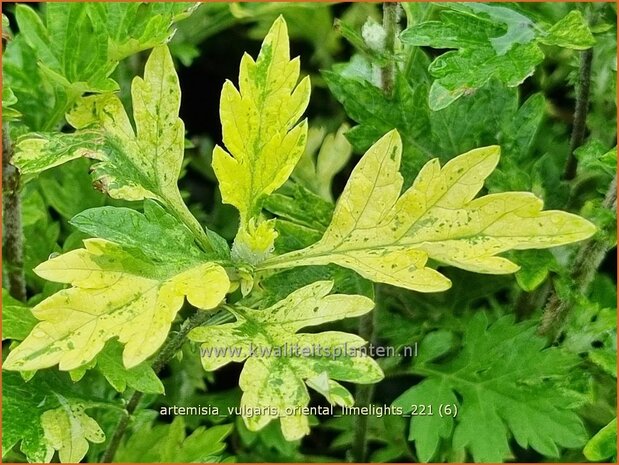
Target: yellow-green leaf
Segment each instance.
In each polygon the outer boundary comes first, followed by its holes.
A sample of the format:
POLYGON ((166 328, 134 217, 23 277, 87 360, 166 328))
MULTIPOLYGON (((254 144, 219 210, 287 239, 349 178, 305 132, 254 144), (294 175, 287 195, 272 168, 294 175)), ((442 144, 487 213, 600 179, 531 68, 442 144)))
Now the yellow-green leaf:
POLYGON ((177 185, 184 152, 184 125, 179 115, 181 96, 179 82, 169 50, 165 45, 154 48, 145 65, 144 78, 134 77, 131 87, 134 128, 119 97, 111 93, 98 94, 80 98, 74 108, 67 116, 67 120, 77 131, 73 133, 37 133, 24 135, 16 145, 14 163, 23 174, 35 174, 78 157, 89 157, 100 161, 94 167, 93 176, 95 184, 113 198, 129 200, 155 199, 167 206, 174 215, 185 223, 204 244, 209 242, 203 229, 184 204, 177 185))
POLYGON ((617 448, 617 418, 615 418, 600 430, 588 441, 583 450, 583 453, 586 458, 591 461, 601 461, 611 458, 612 462, 616 462, 617 448))
POLYGON ((182 163, 184 142, 184 124, 178 116, 180 104, 180 89, 179 82, 168 48, 164 46, 154 49, 146 63, 143 78, 135 77, 131 89, 135 132, 119 98, 113 94, 106 94, 84 97, 67 117, 70 123, 78 129, 99 126, 103 132, 104 142, 98 151, 88 155, 101 160, 95 169, 95 178, 112 197, 130 200, 140 200, 146 198, 155 198, 165 203, 176 203, 181 201, 177 183, 182 163))
POLYGON ((516 272, 519 266, 497 254, 507 251, 558 246, 586 239, 596 231, 594 225, 576 215, 559 211, 542 211, 543 202, 531 193, 513 192, 486 195, 475 199, 485 180, 498 165, 500 152, 499 146, 479 148, 454 158, 442 167, 437 159, 429 161, 421 170, 413 185, 400 196, 403 181, 399 171, 402 146, 399 134, 395 130, 388 133, 370 148, 354 170, 337 204, 332 221, 321 240, 310 247, 269 259, 262 264, 261 269, 268 269, 306 265, 323 265, 331 263, 352 269, 369 279, 422 292, 442 291, 450 287, 450 281, 437 271, 426 266, 429 258, 445 264, 480 273, 502 274, 516 272))
POLYGON ((336 133, 325 135, 325 128, 310 128, 308 135, 308 140, 305 152, 292 173, 292 178, 311 191, 329 202, 333 202, 332 191, 332 183, 335 175, 345 167, 352 155, 352 148, 345 135, 350 129, 349 124, 342 124, 336 133))
POLYGON ((288 32, 284 19, 280 16, 274 23, 266 37, 256 62, 246 53, 241 60, 238 90, 229 80, 224 84, 221 95, 220 112, 224 141, 227 151, 217 145, 213 153, 213 167, 219 181, 224 202, 235 206, 241 214, 241 228, 245 228, 252 217, 257 217, 260 211, 262 199, 279 187, 288 179, 296 163, 303 154, 307 135, 307 125, 305 121, 297 124, 309 102, 310 88, 309 78, 305 77, 298 85, 300 64, 298 58, 290 59, 288 32))
POLYGON ((309 433, 308 417, 303 411, 310 399, 306 384, 324 395, 331 403, 351 406, 353 396, 335 380, 365 384, 380 381, 384 375, 375 361, 360 351, 353 352, 366 343, 360 336, 335 331, 307 334, 295 334, 302 328, 340 319, 358 316, 369 312, 374 305, 371 299, 357 295, 328 295, 334 284, 330 281, 318 281, 296 291, 269 308, 258 310, 237 306, 229 308, 238 321, 233 323, 195 328, 189 335, 190 339, 201 342, 201 362, 208 372, 231 362, 246 361, 238 382, 244 393, 241 400, 246 427, 255 432, 276 418, 280 418, 283 435, 288 440, 298 439, 309 433))
POLYGON ((114 337, 124 344, 123 361, 126 368, 135 367, 156 351, 165 340, 172 322, 186 297, 191 304, 202 309, 212 309, 222 301, 229 288, 228 276, 222 267, 213 263, 156 265, 134 250, 129 252, 110 242, 99 239, 85 240, 85 248, 72 251, 45 262, 34 269, 38 275, 48 280, 74 285, 49 297, 33 308, 32 313, 40 321, 25 340, 10 353, 4 365, 4 369, 24 371, 43 368, 59 364, 60 370, 71 370, 90 362, 103 348, 106 341, 114 337))
POLYGON ((71 404, 63 400, 61 407, 44 412, 41 416, 41 423, 46 441, 51 447, 59 452, 59 458, 62 463, 79 463, 85 456, 89 448, 89 441, 95 443, 101 443, 105 441, 105 435, 95 420, 84 412, 84 406, 80 404, 71 404))

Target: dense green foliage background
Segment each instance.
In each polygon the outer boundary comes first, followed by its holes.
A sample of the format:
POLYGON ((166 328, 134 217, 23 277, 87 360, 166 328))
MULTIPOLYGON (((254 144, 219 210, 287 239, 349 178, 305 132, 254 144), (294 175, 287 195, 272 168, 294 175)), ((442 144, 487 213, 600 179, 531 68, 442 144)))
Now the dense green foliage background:
MULTIPOLYGON (((152 47, 169 39, 183 91, 180 114, 186 126, 185 161, 180 185, 185 201, 199 221, 232 242, 239 223, 235 208, 223 204, 210 162, 213 145, 222 141, 218 99, 225 79, 236 80, 242 53, 256 56, 262 39, 277 16, 284 15, 290 32, 292 55, 301 57, 302 75, 311 75, 308 155, 284 187, 266 201, 267 214, 279 218, 276 252, 294 250, 315 242, 330 221, 333 205, 361 154, 384 133, 397 127, 404 141, 402 172, 407 188, 425 162, 436 156, 443 162, 474 148, 498 143, 502 149, 501 164, 485 185, 488 191, 529 190, 544 200, 546 208, 572 211, 596 223, 599 232, 587 242, 550 250, 513 252, 508 256, 522 267, 515 275, 491 276, 442 267, 454 286, 444 293, 423 294, 371 282, 336 266, 298 268, 273 275, 262 281, 262 297, 272 302, 315 280, 334 279, 337 291, 375 296, 374 330, 364 335, 378 345, 396 347, 398 355, 377 360, 387 376, 374 387, 371 400, 375 405, 459 405, 456 417, 424 416, 314 417, 311 434, 300 441, 285 441, 275 421, 259 432, 249 432, 240 418, 225 411, 239 404, 239 363, 208 373, 201 368, 197 346, 188 342, 157 376, 147 364, 128 371, 120 362, 121 345, 109 344, 95 368, 68 373, 51 368, 34 373, 3 372, 3 461, 18 462, 60 458, 37 455, 44 434, 39 421, 46 401, 62 405, 68 398, 89 411, 109 440, 134 389, 145 393, 114 458, 124 462, 261 461, 288 462, 361 460, 359 445, 366 442, 368 462, 546 461, 576 462, 616 460, 616 206, 616 4, 606 3, 531 3, 473 4, 405 3, 398 8, 398 32, 393 51, 385 47, 381 4, 203 3, 185 19, 175 16, 189 6, 136 6, 124 27, 95 37, 88 23, 74 23, 65 37, 57 31, 48 44, 36 43, 22 31, 33 24, 16 21, 16 9, 24 8, 45 18, 51 6, 4 4, 3 127, 8 143, 31 131, 68 130, 64 115, 79 95, 112 90, 117 82, 125 108, 131 108, 130 81, 141 72, 152 47), (111 66, 107 57, 98 61, 97 43, 140 30, 111 66), (578 94, 583 82, 590 84, 583 139, 573 133, 578 94), (222 415, 162 416, 161 407, 218 406, 222 415), (392 64, 395 70, 391 87, 386 93, 381 70, 392 64), (311 164, 319 151, 326 169, 318 173, 311 164), (418 348, 414 357, 400 356, 405 345, 418 348), (582 66, 591 48, 591 72, 582 66)), ((63 287, 39 278, 31 270, 51 255, 79 248, 87 236, 68 221, 87 208, 114 205, 142 210, 142 202, 114 201, 92 187, 88 159, 78 159, 34 177, 22 177, 18 189, 3 177, 5 219, 3 241, 3 360, 14 342, 21 341, 34 325, 28 309, 63 287), (15 244, 7 234, 7 203, 16 192, 20 200, 23 231, 23 264, 10 262, 15 244), (15 295, 11 272, 24 268, 27 296, 15 295)), ((99 441, 93 427, 84 461, 99 462, 107 443, 99 441)), ((358 321, 347 320, 328 327, 359 333, 358 321)), ((326 403, 317 397, 311 405, 326 403)))

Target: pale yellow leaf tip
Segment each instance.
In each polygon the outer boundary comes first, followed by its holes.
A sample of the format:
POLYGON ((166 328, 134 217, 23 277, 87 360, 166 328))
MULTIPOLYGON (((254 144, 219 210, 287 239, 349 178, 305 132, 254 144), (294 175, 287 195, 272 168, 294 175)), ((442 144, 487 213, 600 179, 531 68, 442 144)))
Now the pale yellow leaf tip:
POLYGON ((485 154, 488 159, 493 161, 496 168, 500 160, 501 154, 501 147, 498 145, 492 145, 490 146, 483 147, 476 149, 485 154))
MULTIPOLYGON (((396 163, 393 169, 398 170, 400 164, 402 151, 402 139, 397 129, 392 129, 384 135, 370 147, 361 161, 367 156, 376 159, 384 159, 388 157, 396 163)), ((362 166, 362 162, 358 166, 362 166)))
POLYGON ((289 38, 287 24, 282 14, 280 14, 275 20, 264 39, 257 61, 258 61, 266 55, 277 56, 281 57, 281 60, 290 61, 289 38))
POLYGON ((287 23, 283 15, 284 14, 280 14, 274 21, 267 35, 267 36, 277 31, 278 32, 284 32, 287 39, 288 35, 288 32, 287 23))
POLYGON ((173 68, 174 66, 172 56, 169 49, 167 45, 163 44, 165 45, 160 45, 153 48, 149 58, 145 65, 145 75, 151 73, 155 73, 166 67, 173 68))
POLYGON ((381 143, 393 144, 401 147, 402 143, 402 140, 400 135, 397 129, 392 129, 383 136, 381 137, 377 143, 381 143))

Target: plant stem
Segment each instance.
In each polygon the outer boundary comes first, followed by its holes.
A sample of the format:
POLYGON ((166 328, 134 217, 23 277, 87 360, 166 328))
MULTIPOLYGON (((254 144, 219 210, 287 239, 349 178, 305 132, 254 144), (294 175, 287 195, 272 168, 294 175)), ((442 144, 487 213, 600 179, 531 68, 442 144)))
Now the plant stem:
POLYGON ((394 56, 395 48, 395 42, 398 31, 398 12, 399 4, 395 2, 385 2, 383 5, 383 27, 385 31, 385 53, 389 58, 389 62, 381 68, 381 85, 382 89, 387 96, 391 96, 395 85, 395 60, 394 56))
POLYGON ((27 298, 25 277, 23 266, 23 235, 22 226, 21 203, 19 192, 20 180, 19 172, 11 163, 13 152, 8 123, 3 123, 2 130, 2 155, 3 211, 3 231, 4 261, 8 267, 9 292, 14 298, 25 302, 27 298))
POLYGON ((577 90, 577 95, 573 126, 570 142, 570 147, 567 160, 564 171, 564 179, 569 180, 575 178, 577 167, 577 160, 574 154, 575 150, 582 145, 585 136, 586 120, 588 111, 591 79, 591 73, 593 53, 591 48, 581 52, 578 81, 576 86, 577 90))
POLYGON ((550 290, 550 284, 549 279, 545 279, 543 283, 537 288, 531 292, 521 291, 516 300, 514 307, 514 312, 519 322, 529 318, 536 309, 544 306, 548 298, 550 290))
MULTIPOLYGON (((181 348, 189 332, 193 329, 207 322, 212 313, 198 310, 181 323, 179 331, 170 338, 166 342, 152 364, 152 368, 157 374, 168 363, 181 348)), ((127 404, 124 414, 121 418, 105 451, 102 458, 102 463, 110 463, 114 458, 116 452, 129 425, 130 420, 144 394, 139 391, 135 391, 127 404)))
POLYGON ((170 208, 173 215, 181 222, 185 224, 188 229, 192 232, 205 251, 213 251, 215 249, 203 227, 190 211, 179 193, 171 198, 165 197, 161 200, 170 208))
MULTIPOLYGON (((603 231, 592 238, 583 243, 578 250, 573 262, 571 277, 574 283, 576 292, 586 293, 609 249, 608 241, 603 231)), ((573 304, 572 299, 561 299, 553 288, 543 314, 538 333, 549 338, 550 341, 554 341, 560 333, 569 312, 573 304)), ((604 207, 613 212, 616 210, 617 194, 617 180, 615 176, 610 185, 604 201, 604 207)))
MULTIPOLYGON (((577 96, 568 156, 564 170, 563 178, 567 180, 571 180, 575 177, 577 168, 577 160, 574 154, 577 148, 583 144, 585 133, 590 91, 592 58, 593 55, 592 48, 581 52, 579 68, 579 76, 576 85, 577 96)), ((521 293, 517 300, 515 307, 515 312, 521 320, 531 313, 532 309, 538 307, 542 303, 548 303, 547 308, 551 307, 554 308, 557 304, 550 305, 550 300, 556 297, 553 292, 550 285, 542 286, 530 293, 521 293)), ((573 200, 570 199, 565 207, 569 209, 573 200)))
MULTIPOLYGON (((367 430, 369 417, 366 415, 361 415, 356 418, 352 447, 353 462, 366 462, 367 448, 367 430)), ((375 308, 369 313, 361 316, 359 324, 359 336, 366 340, 373 346, 376 341, 375 333, 377 309, 375 308)), ((374 384, 367 385, 359 385, 356 390, 356 406, 370 406, 374 392, 374 384)))
MULTIPOLYGON (((396 74, 395 53, 395 43, 398 32, 398 12, 399 4, 395 2, 383 2, 383 27, 386 33, 385 42, 385 52, 389 58, 389 62, 381 68, 381 87, 387 97, 392 96, 395 84, 396 74)), ((368 417, 363 414, 356 419, 352 448, 352 457, 354 462, 365 462, 367 453, 367 439, 368 417)), ((376 341, 375 331, 377 310, 376 308, 368 314, 361 316, 359 324, 359 335, 373 345, 376 341)), ((374 385, 369 385, 359 385, 356 390, 356 406, 370 406, 374 392, 374 385)))

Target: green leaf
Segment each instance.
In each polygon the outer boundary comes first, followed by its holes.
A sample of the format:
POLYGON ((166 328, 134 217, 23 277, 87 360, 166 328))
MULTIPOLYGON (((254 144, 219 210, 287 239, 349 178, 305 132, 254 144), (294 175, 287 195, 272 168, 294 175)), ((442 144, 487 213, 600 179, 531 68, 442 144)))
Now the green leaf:
POLYGON ((413 89, 402 75, 398 73, 393 96, 387 97, 383 91, 369 81, 347 76, 344 72, 330 71, 323 71, 322 75, 334 96, 343 104, 348 116, 359 124, 345 135, 356 149, 365 151, 386 133, 395 128, 403 135, 405 148, 404 167, 406 172, 418 170, 422 163, 430 159, 435 150, 432 144, 430 122, 427 114, 420 110, 412 119, 410 110, 424 108, 426 96, 421 86, 413 89))
POLYGON ((174 33, 169 30, 174 23, 188 16, 194 11, 198 4, 186 2, 162 3, 130 2, 110 2, 106 3, 91 3, 87 5, 88 11, 93 21, 97 26, 106 31, 109 38, 108 51, 108 57, 110 61, 119 61, 129 56, 139 52, 168 42, 174 33))
POLYGON ((36 318, 32 314, 31 309, 23 303, 11 297, 8 290, 2 288, 2 340, 9 339, 19 341, 25 339, 37 322, 36 318))
POLYGON ((431 110, 439 110, 446 107, 459 98, 482 86, 494 78, 510 86, 516 86, 533 73, 536 65, 542 60, 544 55, 537 45, 531 42, 534 36, 530 20, 508 8, 500 6, 489 6, 481 4, 454 6, 466 11, 447 11, 442 14, 441 21, 422 22, 406 29, 401 36, 403 42, 416 46, 428 46, 436 48, 458 48, 458 52, 450 51, 440 56, 432 62, 429 69, 431 74, 437 79, 432 85, 429 96, 429 102, 431 110), (507 28, 502 27, 506 22, 507 28))
POLYGON ((165 390, 163 384, 147 361, 141 363, 131 368, 127 368, 123 365, 122 358, 122 344, 114 340, 110 340, 106 345, 102 351, 88 364, 71 371, 70 374, 74 381, 79 381, 86 373, 89 369, 94 368, 101 373, 114 389, 119 392, 124 392, 128 387, 144 393, 163 394, 165 390))
POLYGON ((417 173, 424 163, 435 157, 447 162, 456 153, 461 153, 480 146, 494 144, 515 133, 506 127, 509 122, 514 120, 518 102, 517 92, 493 79, 474 93, 463 97, 447 108, 437 111, 431 111, 427 108, 428 88, 424 83, 410 84, 402 73, 398 73, 393 95, 389 97, 378 87, 368 80, 340 70, 322 72, 330 90, 343 105, 348 116, 359 124, 345 135, 357 151, 366 151, 389 130, 397 129, 403 139, 402 172, 405 187, 409 187, 417 173))
POLYGON ((415 442, 415 448, 421 462, 429 462, 438 450, 442 441, 451 438, 454 428, 454 423, 451 417, 447 416, 442 417, 434 411, 442 405, 452 406, 457 404, 457 398, 447 382, 440 379, 429 379, 408 390, 393 403, 403 408, 406 413, 411 412, 411 405, 432 406, 433 415, 415 417, 411 418, 411 425, 408 439, 415 442))
POLYGON ((100 160, 94 165, 93 174, 95 185, 113 198, 128 200, 156 199, 168 207, 174 215, 185 223, 208 249, 210 242, 203 229, 184 204, 177 185, 184 152, 184 124, 178 116, 180 104, 180 91, 179 82, 167 46, 154 48, 146 64, 143 78, 135 77, 132 86, 134 130, 119 98, 112 94, 95 95, 82 98, 66 119, 79 131, 71 134, 55 133, 27 135, 17 142, 14 162, 23 174, 35 174, 73 159, 84 156, 100 160))
POLYGON ((614 461, 617 455, 617 419, 615 418, 594 435, 587 443, 584 448, 583 453, 588 460, 593 461, 602 461, 610 458, 614 461))
POLYGON ((63 89, 54 85, 42 75, 36 59, 38 53, 27 42, 23 34, 17 34, 13 40, 9 41, 3 54, 2 74, 3 78, 3 91, 10 88, 18 100, 10 107, 21 114, 20 121, 32 130, 42 130, 57 122, 51 120, 56 118, 57 107, 61 109, 61 116, 65 108, 67 95, 63 89))
POLYGON ((117 84, 108 78, 120 60, 137 52, 163 44, 170 38, 169 28, 175 22, 191 13, 196 4, 186 3, 162 4, 134 3, 89 4, 55 4, 45 9, 45 23, 32 8, 20 5, 16 8, 16 19, 21 33, 37 53, 41 68, 44 74, 76 96, 84 92, 103 92, 117 89, 117 84))
POLYGON ((100 139, 97 133, 90 131, 85 132, 65 133, 30 133, 18 139, 15 146, 15 153, 13 161, 23 175, 37 174, 75 159, 89 156, 98 146, 100 139))
POLYGON ((595 45, 596 42, 581 12, 575 9, 571 11, 562 19, 550 28, 547 33, 541 37, 540 42, 548 45, 552 45, 579 50, 587 49, 595 45))
POLYGON ((35 269, 38 275, 52 281, 71 284, 75 287, 60 291, 34 307, 33 314, 40 322, 22 343, 10 352, 3 366, 9 370, 34 370, 59 364, 60 370, 72 370, 90 362, 102 349, 107 340, 116 337, 124 344, 123 363, 127 369, 139 364, 154 353, 166 339, 171 324, 184 301, 185 295, 192 305, 202 309, 211 309, 219 304, 229 289, 229 282, 226 272, 219 266, 209 262, 182 266, 178 264, 156 265, 144 257, 101 239, 85 240, 85 248, 72 251, 44 262, 35 269))
POLYGON ((480 3, 471 2, 452 6, 457 11, 459 10, 465 13, 471 12, 477 15, 482 21, 499 24, 504 29, 502 35, 490 38, 490 43, 498 55, 505 55, 511 48, 517 44, 526 44, 532 41, 535 37, 535 29, 536 25, 526 16, 510 8, 496 5, 488 5, 480 3))
POLYGON ((515 324, 511 316, 503 317, 490 326, 484 313, 478 313, 465 326, 461 352, 444 363, 437 363, 421 354, 433 347, 424 340, 420 345, 419 352, 421 360, 417 360, 411 369, 414 374, 425 376, 424 380, 401 395, 394 403, 410 413, 413 405, 432 405, 435 414, 427 416, 412 416, 410 439, 415 441, 415 446, 421 461, 431 461, 437 452, 441 441, 447 441, 453 436, 454 449, 466 448, 475 462, 499 462, 512 457, 508 439, 512 436, 521 448, 531 448, 548 457, 559 457, 559 447, 576 448, 585 444, 587 435, 582 422, 574 410, 579 406, 575 395, 565 383, 564 376, 579 363, 578 358, 559 348, 544 348, 545 341, 535 334, 535 326, 530 322, 515 324), (453 415, 437 415, 441 405, 451 405, 453 415))
POLYGON ((573 10, 563 19, 547 30, 545 25, 535 23, 526 16, 509 7, 476 3, 455 3, 442 5, 449 10, 441 12, 441 21, 427 21, 412 25, 401 33, 402 42, 414 46, 428 46, 439 49, 452 48, 458 50, 445 52, 430 64, 429 71, 436 79, 432 85, 429 96, 429 105, 432 110, 439 110, 448 106, 460 97, 476 90, 494 77, 510 87, 516 87, 535 71, 536 66, 544 60, 544 54, 537 43, 543 43, 581 50, 591 47, 595 42, 580 12, 573 10))
POLYGON ((606 282, 606 275, 599 274, 593 284, 593 291, 590 298, 578 297, 573 310, 568 316, 565 327, 563 345, 572 352, 581 356, 587 356, 589 360, 616 379, 617 373, 617 323, 616 300, 616 287, 613 281, 608 280, 609 294, 607 298, 601 298, 595 288, 600 288, 600 283, 606 282))
MULTIPOLYGON (((493 128, 498 134, 497 138, 502 148, 502 163, 488 180, 486 184, 490 192, 497 192, 507 190, 531 190, 534 186, 532 179, 537 172, 544 173, 544 178, 550 178, 538 164, 540 159, 532 154, 536 137, 539 132, 546 110, 546 101, 541 93, 532 94, 518 109, 517 104, 517 94, 514 90, 515 97, 514 105, 510 105, 508 111, 504 111, 502 103, 499 109, 505 117, 498 127, 493 128)), ((464 99, 460 99, 456 104, 450 106, 447 110, 458 107, 464 99)), ((549 200, 555 200, 554 196, 548 194, 543 197, 549 200)), ((491 100, 486 103, 488 109, 494 106, 491 100)))
POLYGON ((607 373, 613 377, 617 379, 617 355, 615 351, 609 350, 597 350, 595 349, 589 352, 589 359, 607 373))
POLYGON ((116 65, 108 61, 108 45, 107 34, 93 22, 88 14, 88 8, 85 3, 65 4, 56 3, 46 8, 45 23, 31 7, 24 5, 17 5, 15 14, 20 33, 36 53, 41 70, 46 77, 76 96, 84 92, 102 92, 116 90, 117 84, 108 77, 116 65))
POLYGON ((594 345, 595 341, 602 342, 611 350, 615 350, 614 338, 613 334, 617 325, 617 318, 616 313, 612 307, 603 307, 594 302, 588 301, 584 301, 570 317, 567 322, 566 329, 565 345, 571 350, 576 353, 581 353, 592 350, 594 345))
MULTIPOLYGON (((517 90, 506 86, 496 79, 492 79, 485 85, 470 95, 464 96, 447 108, 437 111, 428 111, 428 118, 432 135, 431 151, 433 157, 438 156, 441 161, 449 161, 454 154, 466 152, 477 147, 496 144, 501 146, 503 163, 513 158, 515 150, 511 150, 512 137, 519 136, 517 123, 525 124, 519 113, 518 103, 519 99, 517 90), (517 127, 512 130, 510 123, 517 127)), ((424 106, 427 106, 428 91, 424 89, 419 92, 424 106)), ((420 163, 413 172, 407 174, 412 175, 417 173, 422 166, 420 163)), ((407 179, 404 171, 405 163, 403 158, 403 174, 407 179)), ((405 150, 402 158, 406 156, 405 150)))
MULTIPOLYGON (((2 372, 2 406, 3 416, 2 453, 3 457, 16 445, 21 441, 20 448, 30 462, 50 462, 55 448, 60 449, 71 438, 62 436, 78 433, 86 427, 88 436, 96 442, 101 442, 102 434, 96 423, 84 413, 82 409, 97 406, 104 406, 99 399, 81 393, 65 378, 56 373, 38 373, 33 380, 26 384, 18 373, 2 372), (62 431, 58 430, 58 421, 74 421, 73 427, 62 431)), ((80 442, 79 447, 72 452, 65 449, 60 456, 61 461, 79 462, 84 456, 89 446, 77 438, 73 438, 80 442)))
MULTIPOLYGON (((192 4, 182 3, 161 3, 149 4, 137 2, 102 4, 55 4, 46 9, 43 19, 31 8, 25 5, 18 5, 15 12, 20 32, 9 42, 4 56, 3 73, 5 88, 11 87, 18 99, 14 111, 21 113, 23 122, 32 130, 49 130, 56 127, 78 97, 85 92, 103 92, 117 89, 118 85, 109 77, 121 59, 131 54, 165 43, 170 37, 170 25, 193 11, 192 4)), ((5 119, 11 108, 6 111, 5 119)))
POLYGON ((259 266, 263 269, 334 263, 353 270, 368 279, 422 292, 435 292, 449 289, 451 282, 435 270, 426 266, 428 258, 471 271, 492 274, 514 273, 519 267, 509 260, 496 255, 511 249, 547 248, 585 239, 595 233, 595 226, 576 215, 557 211, 542 211, 542 200, 526 192, 512 192, 489 195, 475 199, 486 178, 495 168, 499 160, 499 148, 495 146, 476 149, 455 158, 442 167, 435 158, 423 167, 412 187, 400 195, 403 180, 398 171, 401 154, 401 141, 397 131, 391 131, 370 148, 353 171, 336 207, 332 221, 321 240, 307 248, 271 258, 259 266))
POLYGON ((298 439, 309 433, 308 417, 301 410, 308 405, 310 398, 305 383, 318 385, 318 377, 328 377, 328 389, 333 401, 348 403, 348 396, 332 395, 333 391, 342 388, 335 380, 360 383, 375 383, 384 377, 376 362, 362 353, 349 353, 365 344, 364 340, 355 335, 332 331, 309 334, 295 334, 301 328, 365 314, 373 308, 373 302, 365 297, 353 295, 328 295, 334 283, 328 281, 318 281, 296 291, 269 308, 258 310, 236 306, 228 308, 238 320, 233 323, 215 326, 205 326, 194 329, 189 335, 190 339, 201 343, 202 364, 208 372, 231 362, 245 362, 239 384, 244 393, 240 404, 246 413, 242 416, 246 425, 252 431, 260 430, 272 420, 279 417, 283 434, 288 441, 298 439))
POLYGON ((530 152, 541 122, 543 119, 546 107, 546 102, 542 94, 537 93, 530 96, 516 111, 514 116, 508 119, 505 125, 506 140, 511 158, 516 158, 522 161, 530 152))
POLYGON ((5 84, 2 89, 2 119, 4 122, 19 119, 21 115, 21 113, 13 107, 17 102, 17 98, 14 93, 9 86, 5 84))
POLYGON ((285 270, 267 277, 260 281, 260 288, 265 291, 261 296, 267 304, 273 304, 300 288, 309 285, 317 281, 333 281, 333 292, 342 294, 363 295, 373 299, 374 293, 373 283, 361 277, 356 273, 348 269, 334 265, 322 266, 300 267, 285 270))
POLYGON ((320 239, 331 219, 333 211, 333 204, 299 184, 292 182, 288 182, 280 189, 265 200, 264 208, 278 217, 275 223, 275 228, 278 234, 274 244, 275 252, 280 253, 301 249, 308 246, 320 239))
POLYGON ((544 58, 543 53, 536 44, 518 44, 512 48, 504 55, 497 55, 494 49, 490 46, 480 47, 473 49, 463 49, 458 52, 450 51, 440 56, 432 62, 429 68, 430 73, 437 79, 432 85, 429 95, 429 107, 434 111, 443 109, 462 96, 483 86, 494 77, 512 88, 521 84, 528 76, 532 75, 536 67, 544 58))
POLYGON ((467 15, 469 21, 464 21, 463 14, 456 11, 445 10, 440 13, 440 21, 430 21, 420 22, 406 29, 401 33, 400 37, 403 42, 412 46, 429 46, 442 49, 449 49, 467 46, 478 46, 484 44, 488 41, 488 36, 495 36, 505 31, 499 22, 487 21, 476 15, 467 15))
POLYGON ((60 226, 58 222, 53 220, 47 208, 46 204, 35 183, 27 183, 23 188, 21 192, 22 222, 24 237, 24 268, 28 283, 35 291, 40 291, 40 286, 44 283, 32 270, 39 264, 47 259, 51 253, 57 252, 59 248, 57 243, 60 235, 60 226))
POLYGON ((346 166, 352 154, 352 148, 344 135, 350 128, 345 124, 339 128, 335 134, 325 134, 324 129, 318 130, 310 128, 305 152, 299 161, 292 174, 292 178, 326 201, 333 202, 332 187, 334 176, 346 166))
POLYGON ((445 355, 447 353, 454 347, 454 335, 450 331, 444 330, 438 330, 427 333, 424 337, 424 344, 423 349, 417 354, 416 359, 417 363, 425 363, 434 361, 438 358, 445 355))
POLYGON ((95 420, 88 416, 84 411, 84 406, 80 404, 70 404, 60 396, 61 406, 55 409, 45 411, 41 416, 41 425, 43 429, 45 439, 51 447, 59 452, 59 458, 62 463, 78 463, 83 459, 89 448, 88 442, 101 443, 105 441, 105 435, 95 420))
POLYGON ((121 444, 115 457, 117 462, 154 463, 208 463, 219 462, 226 447, 225 439, 232 431, 232 424, 214 426, 207 429, 203 426, 196 427, 188 437, 185 431, 185 422, 183 416, 177 416, 170 424, 144 425, 131 434, 127 440, 121 444))
POLYGON ((164 263, 196 263, 209 257, 201 251, 189 229, 152 200, 145 200, 144 205, 144 214, 129 208, 108 206, 86 210, 71 219, 70 223, 81 231, 91 236, 111 241, 121 246, 138 249, 153 261, 164 263))
POLYGON ((604 185, 609 184, 616 171, 617 159, 617 151, 616 147, 610 149, 598 140, 591 140, 574 151, 578 161, 578 173, 582 175, 591 174, 597 174, 602 176, 604 185))
POLYGON ((239 210, 241 217, 240 233, 245 232, 251 236, 257 235, 258 224, 250 225, 252 219, 257 217, 260 212, 264 198, 278 188, 287 180, 304 151, 307 134, 307 125, 305 121, 297 124, 309 101, 310 89, 309 78, 305 78, 297 85, 300 64, 298 58, 290 60, 287 25, 281 16, 274 23, 264 41, 256 62, 246 53, 241 60, 238 91, 229 80, 223 85, 220 108, 224 143, 229 152, 216 145, 213 154, 213 168, 219 181, 223 202, 233 205, 239 210))
MULTIPOLYGON (((31 389, 40 385, 25 383, 19 374, 2 372, 2 406, 3 416, 2 453, 3 457, 21 440, 20 449, 31 462, 49 462, 53 454, 53 450, 44 438, 44 433, 40 421, 41 414, 45 411, 45 407, 39 405, 47 400, 46 394, 37 389, 31 389), (8 417, 12 421, 5 421, 8 417)), ((52 401, 55 396, 49 396, 52 401)))
POLYGON ((319 240, 324 232, 324 228, 320 229, 316 229, 289 221, 281 219, 276 220, 275 228, 278 235, 274 243, 274 249, 275 253, 281 254, 292 251, 301 249, 309 246, 319 240))
POLYGON ((99 207, 105 203, 105 196, 99 192, 93 189, 88 171, 90 164, 87 159, 77 159, 66 164, 61 168, 47 171, 38 176, 37 180, 40 184, 42 193, 47 203, 55 210, 66 219, 70 219, 75 215, 88 208, 99 207))
POLYGON ((269 196, 265 202, 264 208, 275 215, 279 217, 313 229, 317 231, 323 232, 330 222, 333 212, 333 204, 324 199, 301 185, 293 182, 289 182, 275 193, 269 196))
POLYGON ((550 271, 559 271, 559 267, 554 257, 550 251, 543 250, 537 251, 523 251, 518 253, 513 259, 520 267, 515 276, 519 286, 526 292, 531 292, 541 285, 545 281, 548 276, 550 271))

